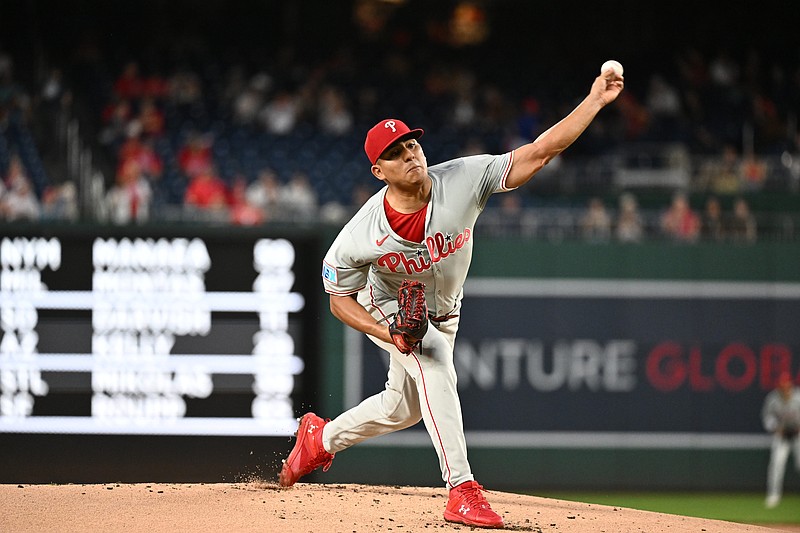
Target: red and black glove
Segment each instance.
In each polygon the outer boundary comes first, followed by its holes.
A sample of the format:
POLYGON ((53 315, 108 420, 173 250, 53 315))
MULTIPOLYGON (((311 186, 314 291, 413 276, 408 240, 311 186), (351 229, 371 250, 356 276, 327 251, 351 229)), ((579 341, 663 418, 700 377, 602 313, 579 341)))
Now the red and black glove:
POLYGON ((400 352, 406 354, 410 354, 421 341, 428 329, 428 315, 425 297, 425 285, 418 281, 405 279, 398 290, 398 310, 389 328, 393 342, 400 352))

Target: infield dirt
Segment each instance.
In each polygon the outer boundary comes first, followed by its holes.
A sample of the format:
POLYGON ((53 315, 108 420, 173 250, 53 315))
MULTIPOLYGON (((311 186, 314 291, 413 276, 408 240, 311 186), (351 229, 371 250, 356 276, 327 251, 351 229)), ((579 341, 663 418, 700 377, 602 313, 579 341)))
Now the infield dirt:
MULTIPOLYGON (((446 531, 469 531, 478 529, 445 522, 442 515, 447 495, 445 488, 300 483, 287 490, 275 484, 255 481, 246 483, 195 484, 166 484, 162 483, 70 485, 0 485, 0 532, 35 532, 48 531, 71 532, 101 531, 105 533, 120 532, 235 532, 350 533, 446 531)), ((507 530, 546 533, 775 533, 780 526, 767 527, 633 510, 619 507, 580 503, 488 490, 486 496, 495 511, 503 516, 507 530)))

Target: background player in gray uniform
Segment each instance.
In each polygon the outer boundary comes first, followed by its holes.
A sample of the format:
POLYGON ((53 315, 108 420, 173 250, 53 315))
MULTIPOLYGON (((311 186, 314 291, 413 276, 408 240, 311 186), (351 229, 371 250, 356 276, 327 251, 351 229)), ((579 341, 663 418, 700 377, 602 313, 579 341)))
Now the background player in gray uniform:
POLYGON ((784 373, 779 378, 776 389, 772 391, 766 396, 762 409, 762 420, 765 430, 773 434, 767 477, 767 495, 765 504, 769 508, 773 508, 779 504, 782 496, 784 476, 786 465, 790 452, 794 452, 795 467, 800 473, 800 438, 798 434, 800 430, 800 389, 794 386, 789 373, 784 373))
POLYGON ((424 131, 410 128, 399 119, 383 119, 368 132, 364 146, 374 176, 386 185, 367 201, 339 233, 323 260, 323 281, 332 313, 347 325, 363 333, 391 355, 385 389, 329 422, 310 412, 301 418, 294 448, 282 467, 280 485, 291 486, 302 476, 321 466, 328 470, 335 454, 364 440, 407 428, 423 420, 438 456, 443 480, 451 493, 444 514, 445 520, 483 527, 503 527, 503 519, 492 510, 475 481, 468 462, 453 356, 464 282, 471 262, 474 225, 492 193, 510 191, 527 183, 541 168, 575 141, 603 107, 616 99, 623 87, 623 78, 610 69, 596 78, 588 95, 572 112, 532 142, 505 154, 469 156, 428 167, 419 139, 424 131), (397 291, 405 278, 424 282, 430 324, 420 346, 406 355, 393 343, 388 326, 397 307, 397 291))

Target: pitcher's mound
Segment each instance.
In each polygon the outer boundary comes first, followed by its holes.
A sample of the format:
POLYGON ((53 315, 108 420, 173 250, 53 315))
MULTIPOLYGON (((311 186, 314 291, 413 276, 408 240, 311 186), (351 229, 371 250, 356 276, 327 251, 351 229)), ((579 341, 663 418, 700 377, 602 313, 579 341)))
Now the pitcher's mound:
MULTIPOLYGON (((227 531, 351 533, 446 531, 469 531, 475 528, 445 522, 442 516, 448 492, 443 488, 300 483, 287 490, 274 484, 256 481, 247 483, 189 484, 17 485, 0 485, 0 531, 30 532, 51 531, 76 531, 129 532, 186 531, 194 533, 227 531)), ((579 503, 486 490, 486 496, 493 509, 503 517, 508 531, 591 533, 775 533, 776 529, 720 521, 679 516, 592 504, 579 503)))

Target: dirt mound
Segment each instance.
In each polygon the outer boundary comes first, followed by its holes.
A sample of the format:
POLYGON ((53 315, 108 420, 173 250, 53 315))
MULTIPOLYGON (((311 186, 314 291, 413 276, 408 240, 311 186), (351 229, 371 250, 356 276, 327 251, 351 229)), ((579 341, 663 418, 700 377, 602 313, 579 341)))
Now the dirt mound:
MULTIPOLYGON (((227 531, 357 533, 371 533, 381 531, 407 533, 434 530, 470 530, 474 528, 446 523, 442 517, 447 494, 444 488, 300 483, 287 490, 270 483, 254 481, 245 483, 189 484, 19 485, 0 485, 0 531, 30 532, 49 531, 90 531, 117 532, 191 531, 195 533, 227 531)), ((565 501, 493 491, 485 493, 493 508, 504 517, 507 529, 514 531, 589 533, 746 533, 775 533, 775 529, 763 527, 565 501)))

